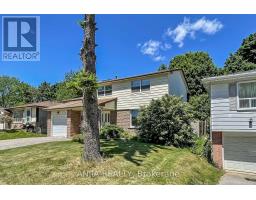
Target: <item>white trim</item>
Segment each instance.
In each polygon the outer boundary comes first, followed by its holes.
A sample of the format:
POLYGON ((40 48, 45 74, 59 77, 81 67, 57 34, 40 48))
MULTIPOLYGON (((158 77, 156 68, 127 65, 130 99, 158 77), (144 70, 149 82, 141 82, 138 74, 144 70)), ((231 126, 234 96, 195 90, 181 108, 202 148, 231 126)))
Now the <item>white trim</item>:
POLYGON ((225 169, 225 162, 224 153, 225 149, 224 144, 224 132, 222 132, 222 168, 225 169))
POLYGON ((236 91, 237 89, 236 93, 237 92, 236 96, 237 100, 237 110, 243 110, 241 111, 250 110, 256 110, 256 107, 251 107, 251 101, 252 99, 256 99, 256 97, 250 98, 241 98, 241 99, 239 98, 239 94, 240 84, 245 83, 254 83, 252 82, 256 83, 256 80, 251 80, 249 81, 240 81, 236 83, 236 91), (247 108, 240 108, 240 101, 238 100, 243 100, 244 99, 248 99, 249 101, 249 107, 247 108))
POLYGON ((131 89, 131 93, 136 93, 134 94, 138 93, 142 93, 149 92, 151 91, 151 79, 150 78, 148 79, 144 79, 132 80, 130 83, 131 89), (140 83, 140 87, 139 91, 132 91, 132 82, 135 81, 139 81, 140 83), (149 90, 142 90, 142 81, 145 80, 149 81, 149 90))
POLYGON ((113 88, 111 83, 110 85, 104 85, 99 87, 103 87, 104 88, 103 92, 104 90, 104 94, 103 95, 99 95, 98 92, 98 88, 97 91, 97 96, 100 97, 111 96, 113 92, 113 88), (107 94, 106 96, 106 88, 105 90, 106 86, 111 86, 111 94, 107 94))

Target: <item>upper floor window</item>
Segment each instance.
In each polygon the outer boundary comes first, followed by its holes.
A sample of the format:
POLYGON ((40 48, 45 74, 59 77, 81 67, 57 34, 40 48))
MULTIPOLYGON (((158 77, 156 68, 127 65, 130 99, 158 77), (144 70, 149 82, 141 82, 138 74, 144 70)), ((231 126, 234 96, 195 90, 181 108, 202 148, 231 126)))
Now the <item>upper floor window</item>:
POLYGON ((256 82, 248 82, 244 83, 239 83, 238 86, 238 92, 239 104, 239 108, 245 109, 246 108, 256 108, 256 82))
POLYGON ((105 86, 100 86, 98 89, 98 96, 103 96, 112 95, 112 85, 107 85, 105 86))
POLYGON ((150 90, 150 80, 134 80, 136 81, 132 81, 131 84, 131 88, 132 92, 138 92, 150 90))

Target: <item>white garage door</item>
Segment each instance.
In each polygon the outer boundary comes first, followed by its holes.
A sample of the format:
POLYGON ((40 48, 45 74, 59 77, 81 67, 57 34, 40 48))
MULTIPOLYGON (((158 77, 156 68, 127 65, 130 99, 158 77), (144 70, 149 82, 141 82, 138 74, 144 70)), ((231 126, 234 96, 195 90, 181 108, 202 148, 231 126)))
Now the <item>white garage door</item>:
POLYGON ((2 123, 0 123, 0 130, 3 130, 4 128, 4 124, 2 123))
POLYGON ((67 137, 67 115, 66 111, 60 111, 58 112, 52 112, 52 135, 56 137, 67 137))
POLYGON ((248 172, 252 172, 256 173, 256 137, 252 134, 246 134, 240 133, 238 134, 224 134, 224 168, 230 170, 234 170, 248 172))

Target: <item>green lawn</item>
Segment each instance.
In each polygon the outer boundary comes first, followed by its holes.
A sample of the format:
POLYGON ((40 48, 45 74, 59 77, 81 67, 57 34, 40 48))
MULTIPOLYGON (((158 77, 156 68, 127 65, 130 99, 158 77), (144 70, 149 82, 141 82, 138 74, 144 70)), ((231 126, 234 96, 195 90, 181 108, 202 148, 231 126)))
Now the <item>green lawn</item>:
POLYGON ((34 133, 26 132, 22 130, 7 130, 3 131, 0 131, 0 140, 4 140, 13 139, 21 138, 36 137, 42 137, 46 136, 46 134, 42 134, 34 133))
POLYGON ((149 144, 133 141, 115 140, 117 141, 101 141, 102 150, 104 153, 104 161, 98 164, 92 163, 87 163, 82 161, 82 155, 83 145, 81 144, 69 141, 65 142, 57 142, 41 144, 32 146, 13 149, 0 151, 0 184, 216 184, 221 176, 223 172, 218 170, 203 159, 193 154, 188 150, 149 144))

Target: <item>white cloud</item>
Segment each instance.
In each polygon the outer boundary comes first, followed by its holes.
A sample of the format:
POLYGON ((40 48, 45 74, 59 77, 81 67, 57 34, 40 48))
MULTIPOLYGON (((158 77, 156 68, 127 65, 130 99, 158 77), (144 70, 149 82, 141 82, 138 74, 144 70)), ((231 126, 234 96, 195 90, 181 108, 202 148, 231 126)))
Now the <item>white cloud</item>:
POLYGON ((184 18, 184 19, 183 23, 179 24, 175 29, 168 28, 166 35, 171 37, 172 38, 174 43, 178 43, 178 46, 181 47, 184 45, 184 39, 188 36, 192 37, 190 38, 195 38, 195 33, 200 31, 206 34, 211 35, 212 35, 219 31, 223 28, 223 24, 218 20, 217 19, 211 20, 209 20, 204 17, 198 20, 193 23, 191 23, 189 18, 184 18))
POLYGON ((165 51, 171 48, 171 45, 167 43, 163 43, 159 41, 155 40, 150 40, 142 44, 140 43, 137 44, 137 47, 139 47, 142 54, 145 55, 149 56, 155 61, 161 61, 165 60, 165 57, 161 55, 160 56, 160 51, 165 51))

